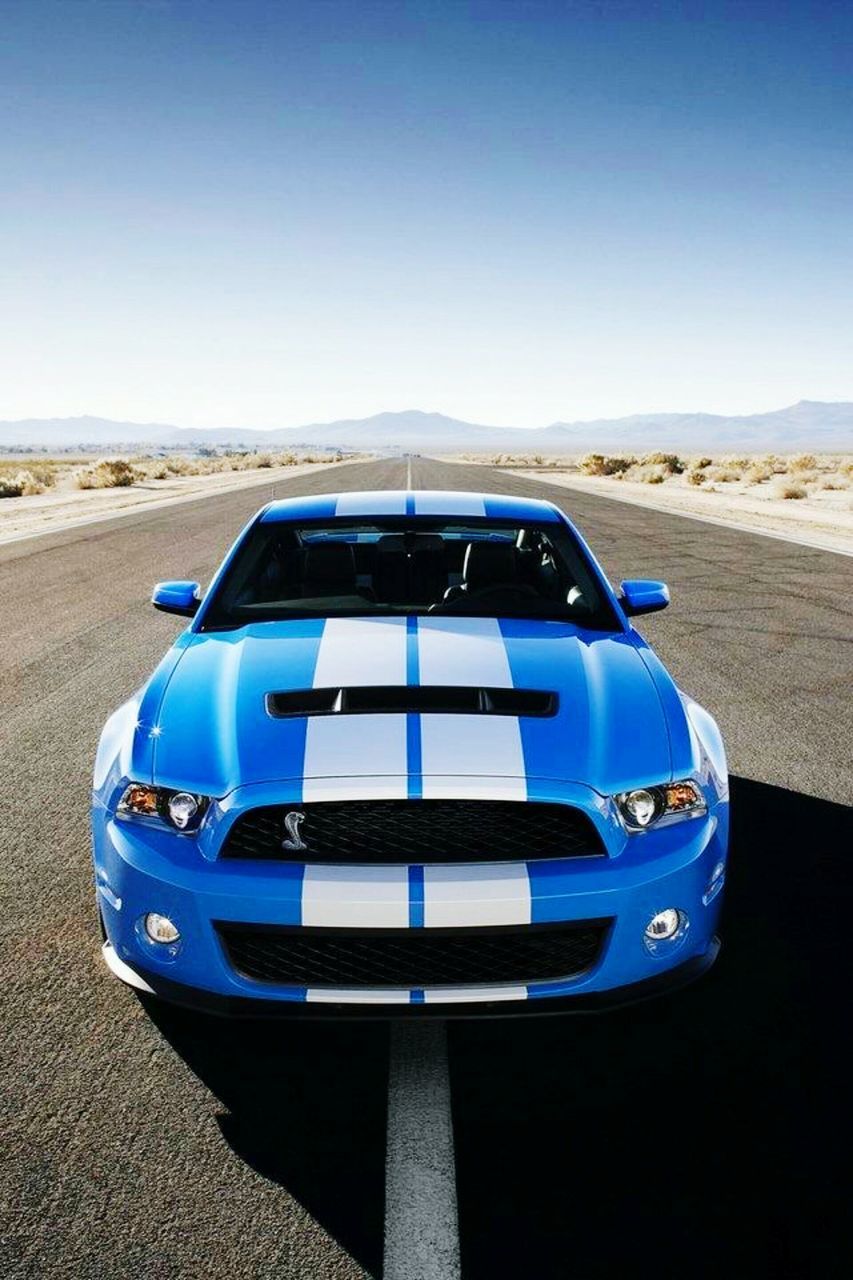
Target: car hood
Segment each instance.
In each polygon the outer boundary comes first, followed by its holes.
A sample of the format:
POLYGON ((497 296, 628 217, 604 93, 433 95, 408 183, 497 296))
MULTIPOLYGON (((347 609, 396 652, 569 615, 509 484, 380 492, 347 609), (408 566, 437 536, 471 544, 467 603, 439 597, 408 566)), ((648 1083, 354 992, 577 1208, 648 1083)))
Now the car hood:
POLYGON ((605 794, 671 777, 669 734, 659 689, 642 655, 643 643, 635 633, 588 632, 568 624, 544 621, 430 617, 417 619, 393 618, 280 621, 188 637, 145 732, 151 735, 154 782, 218 796, 248 784, 306 779, 304 796, 342 794, 329 780, 362 779, 365 795, 448 795, 464 776, 502 780, 496 793, 510 795, 547 791, 546 783, 572 782, 588 785, 605 794), (376 713, 275 718, 267 708, 267 694, 318 688, 383 686, 417 685, 531 689, 557 694, 557 712, 548 716, 376 713))

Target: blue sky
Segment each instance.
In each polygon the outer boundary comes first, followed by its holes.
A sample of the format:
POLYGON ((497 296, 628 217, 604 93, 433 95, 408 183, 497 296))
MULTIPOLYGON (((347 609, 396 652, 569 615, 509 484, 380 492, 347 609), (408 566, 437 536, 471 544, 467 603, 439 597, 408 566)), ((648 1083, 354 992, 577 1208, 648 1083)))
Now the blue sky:
POLYGON ((279 426, 420 406, 476 421, 518 425, 659 410, 759 411, 800 399, 853 399, 853 162, 853 9, 847 4, 564 2, 421 3, 152 0, 0 0, 0 419, 82 413, 190 425, 279 426))

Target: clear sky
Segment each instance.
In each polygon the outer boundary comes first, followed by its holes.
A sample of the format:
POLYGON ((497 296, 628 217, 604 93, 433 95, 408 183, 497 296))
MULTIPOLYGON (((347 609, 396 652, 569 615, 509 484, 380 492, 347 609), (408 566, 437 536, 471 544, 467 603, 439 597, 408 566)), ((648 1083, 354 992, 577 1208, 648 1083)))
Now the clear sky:
POLYGON ((281 426, 416 407, 483 422, 519 425, 656 410, 760 411, 802 399, 853 399, 853 6, 846 3, 587 0, 431 0, 0 0, 0 418, 81 414, 206 426, 281 426))

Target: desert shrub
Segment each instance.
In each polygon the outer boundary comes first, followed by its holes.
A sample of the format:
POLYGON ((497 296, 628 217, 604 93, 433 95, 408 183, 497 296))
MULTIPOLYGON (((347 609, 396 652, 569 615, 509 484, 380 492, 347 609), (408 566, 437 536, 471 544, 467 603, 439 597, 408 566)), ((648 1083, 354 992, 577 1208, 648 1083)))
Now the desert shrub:
POLYGON ((46 486, 28 469, 23 469, 15 473, 11 473, 0 475, 0 499, 21 496, 30 496, 43 493, 46 486))
POLYGON ((54 485, 56 479, 57 471, 54 465, 46 464, 32 463, 27 469, 32 476, 34 481, 42 487, 37 491, 41 492, 46 488, 54 485))
POLYGON ((82 489, 95 489, 130 486, 143 478, 143 473, 126 459, 117 458, 113 459, 101 459, 92 466, 81 471, 76 478, 77 486, 82 489))
POLYGON ((722 483, 730 483, 739 481, 741 478, 741 472, 734 468, 720 465, 713 469, 713 478, 722 483))
POLYGON ((686 464, 678 455, 661 452, 656 452, 645 456, 641 462, 645 465, 662 467, 670 474, 675 475, 682 474, 686 468, 686 464))
POLYGON ((690 484, 696 486, 706 483, 707 477, 704 470, 697 466, 687 472, 686 480, 690 484))
POLYGON ((758 484, 768 480, 772 477, 773 473, 768 467, 758 462, 749 466, 744 474, 744 480, 749 484, 758 484))
POLYGON ((181 456, 175 456, 167 459, 165 465, 169 474, 176 476, 183 476, 192 474, 193 469, 189 459, 181 456))
POLYGON ((790 458, 787 465, 790 472, 803 472, 815 470, 818 461, 814 455, 806 454, 802 454, 790 458))
POLYGON ((846 490, 849 486, 849 481, 843 476, 837 474, 825 477, 821 482, 819 487, 823 490, 840 491, 846 490))
POLYGON ((649 467, 638 467, 631 478, 643 483, 656 485, 664 483, 668 474, 664 468, 659 466, 651 466, 649 467))
POLYGON ((735 470, 742 472, 751 465, 751 459, 745 456, 733 455, 726 455, 721 458, 720 463, 723 467, 735 470))
POLYGON ((704 456, 695 461, 694 465, 694 469, 699 471, 704 470, 712 465, 714 459, 704 456))
POLYGON ((252 465, 257 468, 271 468, 274 464, 273 456, 269 453, 266 452, 255 454, 252 460, 252 465))
POLYGON ((580 470, 589 475, 613 476, 622 474, 636 464, 636 458, 618 455, 610 456, 594 453, 581 458, 580 465, 580 470))
POLYGON ((778 484, 775 492, 777 497, 784 499, 803 499, 807 497, 807 491, 802 485, 791 481, 783 481, 778 484))

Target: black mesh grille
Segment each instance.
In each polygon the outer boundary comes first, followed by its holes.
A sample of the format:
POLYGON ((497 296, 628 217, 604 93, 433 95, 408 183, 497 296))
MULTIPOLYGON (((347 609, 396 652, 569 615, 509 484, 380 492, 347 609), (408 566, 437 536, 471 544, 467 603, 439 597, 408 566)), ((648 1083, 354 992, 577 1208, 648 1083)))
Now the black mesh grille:
POLYGON ((216 924, 230 963, 237 972, 254 981, 304 987, 372 988, 450 986, 558 980, 576 976, 590 968, 598 958, 610 921, 600 920, 569 924, 503 928, 349 931, 304 927, 273 927, 223 923, 216 924))
POLYGON ((441 863, 461 861, 506 861, 599 856, 605 853, 599 834, 586 814, 568 805, 540 802, 449 800, 323 802, 296 807, 272 806, 253 809, 239 817, 227 835, 222 857, 376 864, 399 863, 441 863), (303 820, 285 826, 288 813, 303 814, 303 820))

